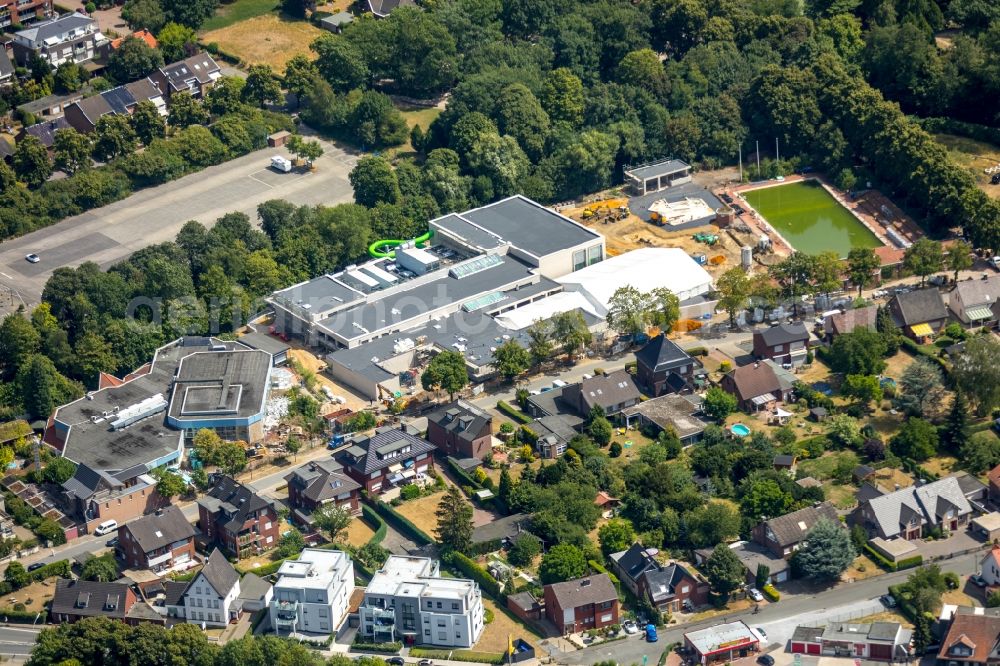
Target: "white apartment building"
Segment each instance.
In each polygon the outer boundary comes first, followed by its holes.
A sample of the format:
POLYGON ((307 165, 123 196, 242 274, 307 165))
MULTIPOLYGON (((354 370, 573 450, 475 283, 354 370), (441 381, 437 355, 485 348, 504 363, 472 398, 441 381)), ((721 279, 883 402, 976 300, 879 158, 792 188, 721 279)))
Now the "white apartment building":
POLYGON ((284 562, 278 571, 279 578, 273 589, 273 596, 269 604, 269 615, 271 626, 278 634, 297 633, 329 634, 336 631, 346 616, 350 595, 354 587, 354 576, 353 563, 348 555, 340 551, 305 548, 297 559, 284 562))
POLYGON ((188 585, 181 600, 184 610, 184 616, 189 623, 211 626, 226 626, 229 622, 239 616, 240 608, 237 602, 241 590, 239 575, 217 547, 211 554, 202 570, 188 585))
POLYGON ((484 613, 481 590, 476 582, 466 579, 441 578, 438 561, 423 557, 390 556, 383 568, 376 572, 367 588, 359 613, 361 635, 378 642, 402 639, 409 643, 449 647, 472 648, 478 640, 484 627, 484 613))

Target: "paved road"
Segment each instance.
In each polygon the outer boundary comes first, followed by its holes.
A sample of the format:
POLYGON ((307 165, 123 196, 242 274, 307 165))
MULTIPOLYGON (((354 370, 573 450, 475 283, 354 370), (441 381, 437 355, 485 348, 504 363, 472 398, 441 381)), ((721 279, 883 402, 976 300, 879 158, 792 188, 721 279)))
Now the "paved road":
POLYGON ((208 225, 227 212, 241 211, 256 219, 256 205, 268 199, 282 198, 297 204, 334 204, 352 200, 352 189, 346 177, 357 158, 322 140, 325 153, 316 163, 317 171, 301 173, 279 173, 267 168, 271 155, 286 153, 281 149, 261 150, 160 186, 142 190, 121 201, 82 214, 19 238, 0 243, 0 285, 14 291, 30 306, 38 302, 46 281, 56 267, 76 266, 88 260, 96 262, 105 268, 148 245, 172 240, 186 221, 196 220, 208 225), (38 264, 30 264, 23 257, 29 253, 36 253, 42 258, 38 264))
MULTIPOLYGON (((644 655, 654 664, 667 644, 681 641, 684 633, 729 621, 741 619, 752 626, 765 628, 771 644, 778 643, 782 650, 796 625, 833 620, 860 608, 865 608, 869 602, 886 593, 888 586, 903 582, 911 572, 903 571, 840 586, 814 595, 803 594, 785 597, 776 604, 762 606, 760 612, 755 614, 745 611, 678 626, 659 632, 659 643, 648 644, 638 636, 604 646, 598 645, 573 652, 555 656, 560 664, 589 666, 599 661, 610 659, 620 664, 641 663, 644 655)), ((961 575, 968 575, 977 571, 980 554, 970 554, 939 563, 943 571, 953 571, 961 575)))
POLYGON ((39 633, 42 628, 35 628, 28 626, 4 626, 0 625, 0 656, 6 657, 15 656, 23 657, 29 655, 39 633))

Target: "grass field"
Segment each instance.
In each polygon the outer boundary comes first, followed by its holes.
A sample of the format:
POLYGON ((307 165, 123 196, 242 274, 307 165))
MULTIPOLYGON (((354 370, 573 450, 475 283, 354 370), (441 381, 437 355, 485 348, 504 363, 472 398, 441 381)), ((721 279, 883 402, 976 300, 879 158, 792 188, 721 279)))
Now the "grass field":
POLYGON ((237 0, 229 4, 222 4, 214 16, 210 17, 202 26, 201 31, 209 32, 230 26, 241 21, 271 13, 280 7, 280 0, 237 0))
MULTIPOLYGON (((206 32, 201 35, 203 43, 217 43, 222 50, 232 54, 249 64, 268 64, 278 75, 283 74, 286 63, 293 57, 300 54, 312 56, 308 45, 325 32, 306 21, 289 20, 272 13, 268 13, 232 23, 226 27, 206 32)), ((261 0, 246 0, 250 2, 258 2, 261 0)))
POLYGON ((934 134, 934 139, 946 149, 950 158, 958 165, 968 168, 973 174, 980 189, 995 197, 1000 196, 1000 185, 991 185, 989 176, 985 174, 984 169, 997 166, 1000 162, 1000 148, 992 144, 950 134, 934 134))
POLYGON ((878 247, 882 243, 866 227, 841 205, 815 180, 799 182, 744 192, 743 196, 795 249, 810 254, 833 250, 844 258, 853 247, 878 247))

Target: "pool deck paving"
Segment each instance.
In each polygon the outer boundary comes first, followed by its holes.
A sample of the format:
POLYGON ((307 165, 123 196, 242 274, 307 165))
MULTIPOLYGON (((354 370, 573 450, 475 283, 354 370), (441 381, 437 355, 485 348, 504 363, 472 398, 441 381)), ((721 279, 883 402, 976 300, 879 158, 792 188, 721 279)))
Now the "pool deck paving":
POLYGON ((850 199, 819 174, 795 174, 785 177, 782 181, 772 180, 729 186, 718 192, 720 195, 724 193, 738 200, 747 211, 744 215, 738 216, 739 220, 770 238, 776 254, 787 256, 797 250, 775 228, 746 201, 742 194, 754 190, 780 186, 812 179, 818 181, 831 196, 857 219, 886 246, 892 248, 898 247, 886 236, 886 229, 879 220, 888 217, 893 221, 889 224, 900 236, 912 242, 924 235, 917 224, 886 197, 876 190, 866 190, 857 195, 856 199, 850 199))

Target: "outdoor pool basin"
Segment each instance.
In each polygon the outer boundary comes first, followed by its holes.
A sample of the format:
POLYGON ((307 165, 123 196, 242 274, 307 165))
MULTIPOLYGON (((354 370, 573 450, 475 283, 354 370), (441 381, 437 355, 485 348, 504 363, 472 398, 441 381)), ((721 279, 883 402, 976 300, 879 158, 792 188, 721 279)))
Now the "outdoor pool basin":
POLYGON ((751 432, 749 428, 745 425, 741 423, 738 423, 731 426, 730 430, 732 434, 738 437, 743 437, 748 436, 751 432))

